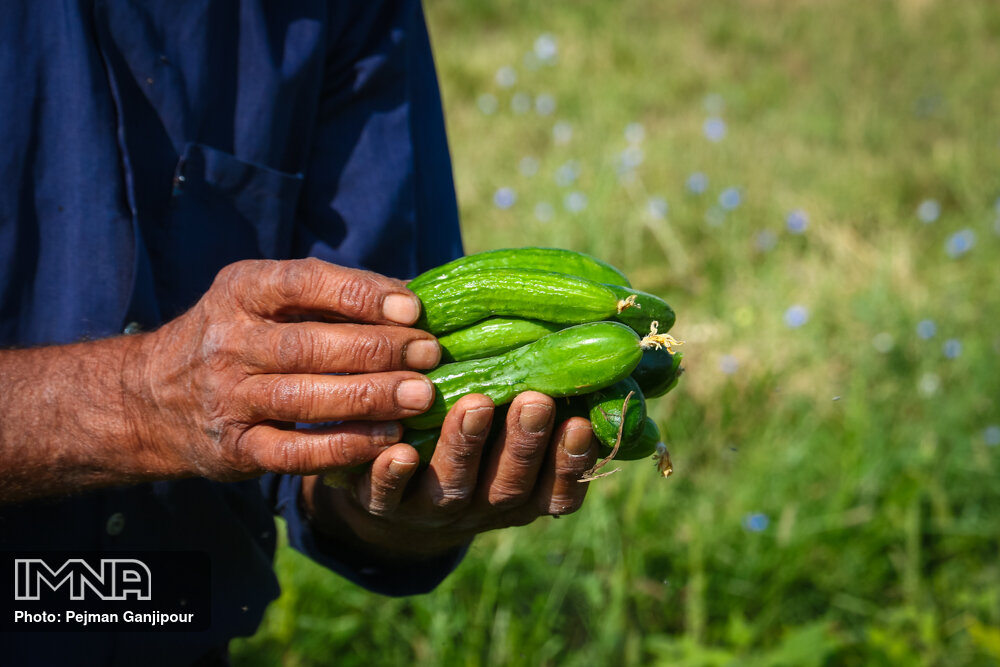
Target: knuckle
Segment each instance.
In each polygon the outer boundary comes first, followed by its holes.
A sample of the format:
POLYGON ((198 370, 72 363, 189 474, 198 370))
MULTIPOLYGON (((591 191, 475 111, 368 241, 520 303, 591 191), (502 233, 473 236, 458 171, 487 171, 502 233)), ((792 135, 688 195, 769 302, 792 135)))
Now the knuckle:
POLYGON ((260 281, 261 274, 279 263, 275 260, 242 260, 225 266, 216 274, 210 293, 218 297, 216 302, 223 305, 232 304, 245 311, 251 311, 260 306, 262 295, 257 288, 260 281))
POLYGON ((222 448, 220 452, 221 463, 224 467, 242 474, 246 474, 258 471, 261 467, 256 454, 248 441, 248 431, 243 431, 230 445, 222 448))
POLYGON ((593 466, 597 459, 596 446, 592 444, 591 451, 587 456, 571 457, 557 457, 556 475, 558 479, 566 483, 575 483, 588 470, 593 466))
POLYGON ((313 440, 290 436, 279 440, 269 454, 268 470, 284 473, 305 473, 349 465, 356 461, 355 448, 349 439, 331 436, 319 442, 313 440))
POLYGON ((449 445, 444 451, 444 456, 446 464, 453 469, 466 470, 477 464, 481 451, 481 444, 485 439, 485 435, 467 440, 464 439, 449 443, 449 445))
POLYGON ((234 282, 236 282, 240 273, 246 270, 247 265, 250 260, 244 260, 225 265, 216 275, 213 285, 223 288, 230 286, 234 282))
POLYGON ((226 291, 231 291, 235 288, 241 287, 247 280, 251 273, 269 264, 273 264, 274 260, 241 260, 224 266, 217 274, 214 283, 215 284, 226 291))
POLYGON ((285 436, 277 439, 262 448, 255 449, 249 453, 260 469, 278 473, 287 473, 296 471, 301 454, 297 443, 290 437, 285 436))
POLYGON ((353 383, 350 387, 345 402, 350 412, 355 415, 367 415, 380 414, 384 412, 385 396, 380 386, 369 380, 361 380, 353 383))
POLYGON ((506 443, 504 449, 504 454, 511 464, 519 468, 531 468, 538 464, 545 452, 545 446, 536 440, 527 439, 529 440, 516 439, 506 443))
POLYGON ((369 276, 358 273, 339 281, 336 290, 336 297, 341 309, 347 313, 360 314, 378 311, 379 302, 379 291, 376 284, 369 276))
POLYGON ((352 465, 362 462, 361 457, 362 453, 355 440, 342 434, 330 434, 324 441, 325 454, 324 467, 334 467, 352 465))
POLYGON ((509 508, 518 506, 524 503, 528 494, 528 490, 522 488, 515 483, 506 482, 502 480, 496 480, 490 490, 488 497, 489 504, 493 507, 501 509, 509 508))
POLYGON ((272 354, 280 371, 290 372, 298 368, 310 367, 313 361, 313 352, 310 338, 302 327, 294 325, 288 325, 281 329, 274 339, 272 354))
POLYGON ((374 493, 373 497, 379 498, 383 500, 397 491, 400 480, 398 476, 389 474, 387 475, 372 475, 372 486, 374 493))
POLYGON ((298 471, 302 456, 302 452, 300 447, 292 440, 288 438, 282 438, 276 445, 271 458, 273 467, 271 469, 277 472, 286 473, 298 471))
POLYGON ((431 502, 433 507, 440 512, 445 513, 456 513, 468 507, 471 502, 471 494, 470 490, 464 487, 442 487, 432 498, 431 502))
POLYGON ((315 269, 314 260, 310 258, 301 260, 290 260, 279 263, 276 273, 274 285, 277 294, 282 300, 294 302, 300 300, 310 284, 310 277, 315 269))
POLYGON ((228 322, 213 322, 206 327, 200 341, 199 356, 201 362, 213 368, 226 365, 232 360, 240 356, 239 341, 240 337, 228 322))
POLYGON ((389 513, 393 505, 391 500, 398 491, 397 484, 381 478, 373 476, 371 483, 371 488, 367 506, 369 512, 378 516, 384 516, 389 513))
POLYGON ((365 367, 380 368, 385 368, 393 362, 396 355, 394 345, 386 335, 379 333, 364 333, 356 336, 351 344, 348 352, 351 359, 363 362, 365 367))
POLYGON ((265 396, 263 403, 267 409, 280 414, 289 409, 298 408, 306 412, 311 411, 312 397, 304 385, 303 381, 297 378, 279 377, 268 381, 265 387, 265 396))
POLYGON ((595 455, 583 457, 579 460, 570 461, 566 468, 560 469, 557 473, 558 477, 567 483, 571 483, 576 484, 579 479, 595 464, 597 459, 595 455))
POLYGON ((391 513, 388 505, 384 500, 373 495, 365 504, 365 508, 369 514, 379 517, 386 517, 391 513))

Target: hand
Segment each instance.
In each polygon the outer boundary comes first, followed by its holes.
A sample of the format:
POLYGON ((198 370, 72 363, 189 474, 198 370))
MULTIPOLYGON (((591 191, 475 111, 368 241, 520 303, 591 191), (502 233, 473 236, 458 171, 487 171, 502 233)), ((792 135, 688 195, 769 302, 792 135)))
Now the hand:
POLYGON ((309 259, 289 261, 245 261, 224 268, 203 298, 188 312, 153 333, 138 336, 130 354, 125 392, 133 435, 143 454, 163 465, 168 476, 198 475, 226 481, 266 472, 305 473, 368 462, 401 438, 399 419, 422 412, 433 402, 433 387, 424 375, 404 369, 428 369, 438 364, 441 350, 431 334, 403 326, 416 322, 421 304, 398 280, 309 259), (344 423, 307 431, 291 430, 292 422, 334 422, 344 423))
POLYGON ((469 542, 475 534, 493 529, 529 523, 539 516, 569 514, 581 507, 588 485, 577 481, 595 462, 598 449, 588 420, 576 417, 554 428, 555 405, 553 399, 537 392, 525 392, 515 399, 494 442, 486 446, 494 409, 489 397, 477 394, 465 396, 451 409, 442 427, 441 437, 428 467, 418 473, 418 453, 407 444, 397 444, 383 451, 352 489, 328 488, 314 478, 307 478, 302 491, 306 507, 319 528, 362 547, 393 557, 429 556, 469 542))

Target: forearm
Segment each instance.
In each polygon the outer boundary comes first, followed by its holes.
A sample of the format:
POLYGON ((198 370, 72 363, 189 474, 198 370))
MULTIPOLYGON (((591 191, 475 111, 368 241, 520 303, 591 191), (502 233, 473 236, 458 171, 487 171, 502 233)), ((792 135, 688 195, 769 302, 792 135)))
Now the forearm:
POLYGON ((169 470, 158 453, 143 448, 133 434, 133 417, 128 398, 135 373, 135 357, 141 347, 139 337, 118 337, 108 339, 62 346, 0 351, 0 503, 80 491, 92 488, 176 476, 180 472, 169 470))
POLYGON ((237 262, 222 270, 204 297, 188 311, 151 333, 72 345, 0 352, 0 503, 97 487, 196 475, 224 482, 272 472, 294 474, 362 464, 399 440, 401 429, 397 420, 424 412, 434 398, 433 385, 420 371, 437 365, 441 350, 429 334, 409 327, 419 316, 420 302, 395 280, 314 260, 237 262), (298 431, 285 426, 297 422, 331 423, 326 427, 298 431))

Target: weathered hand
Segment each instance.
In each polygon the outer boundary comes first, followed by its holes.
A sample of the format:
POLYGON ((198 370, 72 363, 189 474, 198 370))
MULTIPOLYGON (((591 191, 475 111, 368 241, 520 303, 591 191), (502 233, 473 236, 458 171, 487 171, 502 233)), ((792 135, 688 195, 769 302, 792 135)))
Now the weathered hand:
POLYGON ((399 557, 431 555, 468 542, 476 534, 493 529, 529 523, 539 516, 568 514, 579 508, 589 485, 576 481, 595 463, 597 450, 588 420, 576 417, 554 428, 555 405, 553 399, 536 392, 526 392, 516 397, 494 442, 486 445, 494 409, 489 397, 477 394, 464 396, 449 413, 442 428, 441 437, 429 466, 417 473, 419 462, 417 451, 403 443, 387 448, 374 461, 370 470, 358 479, 354 489, 331 489, 309 477, 303 490, 306 503, 318 525, 348 530, 364 544, 399 557))
POLYGON ((130 426, 143 455, 164 465, 166 473, 178 476, 192 474, 223 480, 250 476, 264 472, 305 473, 368 462, 402 437, 398 419, 423 412, 433 399, 433 387, 424 375, 403 369, 428 369, 439 363, 440 349, 432 335, 407 327, 419 317, 420 303, 399 281, 375 274, 312 260, 240 262, 222 269, 208 293, 188 312, 154 332, 137 337, 131 348, 125 390, 130 426), (306 432, 291 429, 293 422, 335 422, 343 423, 306 432))

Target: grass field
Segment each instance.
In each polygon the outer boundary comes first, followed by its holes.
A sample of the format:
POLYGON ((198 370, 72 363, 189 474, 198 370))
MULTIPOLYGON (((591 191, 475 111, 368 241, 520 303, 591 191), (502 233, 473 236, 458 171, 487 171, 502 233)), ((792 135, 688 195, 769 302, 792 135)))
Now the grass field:
POLYGON ((441 665, 988 665, 1000 660, 1000 4, 988 1, 629 0, 597 2, 426 0, 444 96, 468 251, 533 243, 592 252, 622 268, 639 288, 661 294, 675 306, 688 371, 677 390, 652 404, 673 455, 676 474, 665 482, 643 461, 593 485, 583 510, 571 517, 482 536, 455 574, 430 595, 400 600, 377 597, 339 580, 287 548, 276 559, 284 591, 256 636, 233 645, 235 664, 441 665))

